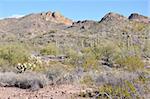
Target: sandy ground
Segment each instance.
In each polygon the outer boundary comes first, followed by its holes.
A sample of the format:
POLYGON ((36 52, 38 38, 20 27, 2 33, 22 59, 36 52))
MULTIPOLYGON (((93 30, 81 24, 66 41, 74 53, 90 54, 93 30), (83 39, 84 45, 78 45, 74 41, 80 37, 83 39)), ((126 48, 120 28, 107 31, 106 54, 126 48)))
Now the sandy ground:
MULTIPOLYGON (((67 85, 61 85, 57 86, 47 86, 43 88, 38 90, 39 91, 34 91, 28 90, 12 87, 0 87, 0 99, 92 99, 90 98, 82 98, 77 95, 78 94, 81 92, 84 92, 88 90, 93 90, 90 88, 85 87, 87 86, 83 86, 67 85)), ((150 94, 147 94, 144 96, 145 97, 140 99, 150 99, 150 94)), ((91 98, 94 99, 96 98, 91 98)))
POLYGON ((74 85, 60 85, 56 87, 54 86, 47 86, 37 91, 34 91, 34 92, 30 90, 21 89, 12 87, 0 87, 0 99, 82 99, 78 97, 77 96, 76 94, 81 92, 82 91, 86 90, 83 87, 79 86, 78 87, 74 85))

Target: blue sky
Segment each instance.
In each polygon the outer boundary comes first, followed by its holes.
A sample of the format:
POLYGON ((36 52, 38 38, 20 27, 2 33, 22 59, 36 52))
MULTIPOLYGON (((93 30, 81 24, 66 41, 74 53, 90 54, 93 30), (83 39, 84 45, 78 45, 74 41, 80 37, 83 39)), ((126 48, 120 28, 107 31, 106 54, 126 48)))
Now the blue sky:
POLYGON ((132 13, 135 12, 148 16, 150 16, 150 10, 147 9, 150 9, 150 0, 0 0, 0 18, 15 16, 20 15, 25 15, 31 13, 36 13, 46 11, 57 11, 61 12, 64 16, 68 17, 74 20, 82 20, 87 19, 96 20, 100 20, 106 13, 110 12, 114 12, 122 14, 126 16, 128 16, 132 13))

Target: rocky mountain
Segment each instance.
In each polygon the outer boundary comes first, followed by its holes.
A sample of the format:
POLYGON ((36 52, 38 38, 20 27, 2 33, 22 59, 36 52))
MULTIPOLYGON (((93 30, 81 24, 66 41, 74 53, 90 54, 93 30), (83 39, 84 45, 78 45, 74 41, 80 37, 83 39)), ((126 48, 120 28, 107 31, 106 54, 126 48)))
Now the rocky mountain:
POLYGON ((53 12, 53 13, 49 11, 50 12, 46 12, 34 14, 30 14, 26 16, 19 18, 8 18, 1 20, 0 21, 0 32, 1 32, 0 34, 3 35, 7 34, 11 35, 15 35, 16 36, 17 34, 19 39, 21 35, 23 37, 25 36, 29 34, 29 35, 34 37, 36 35, 40 33, 46 32, 50 30, 51 29, 52 29, 57 27, 62 28, 58 26, 65 26, 72 25, 72 20, 71 20, 67 18, 66 18, 58 12, 53 12))
POLYGON ((149 68, 150 70, 150 27, 149 18, 138 14, 131 14, 128 18, 117 13, 111 12, 107 14, 101 19, 99 21, 87 20, 79 21, 75 22, 65 17, 58 12, 50 12, 33 13, 20 18, 7 18, 0 21, 0 97, 10 99, 10 97, 19 99, 19 97, 31 97, 39 99, 58 98, 65 99, 74 96, 74 98, 98 98, 103 99, 107 98, 116 99, 131 99, 132 96, 135 99, 146 99, 150 96, 148 87, 150 86, 149 80, 150 76, 149 68), (13 88, 11 87, 17 87, 17 90, 13 88), (25 90, 19 90, 18 88, 21 88, 25 90), (9 86, 9 90, 5 89, 9 86))
POLYGON ((131 14, 128 18, 116 13, 111 12, 107 14, 99 21, 88 20, 73 22, 72 20, 65 17, 58 12, 52 12, 48 11, 50 12, 45 12, 34 14, 30 14, 26 16, 19 18, 9 18, 1 20, 0 21, 0 41, 1 43, 8 42, 25 42, 27 43, 41 45, 53 42, 57 43, 60 46, 69 46, 76 47, 80 44, 84 42, 83 46, 87 46, 93 44, 94 41, 100 42, 105 39, 114 40, 118 41, 119 40, 123 40, 123 38, 125 42, 125 36, 130 36, 133 44, 136 40, 137 41, 143 42, 141 38, 150 38, 150 32, 149 34, 150 29, 149 18, 138 14, 131 14))

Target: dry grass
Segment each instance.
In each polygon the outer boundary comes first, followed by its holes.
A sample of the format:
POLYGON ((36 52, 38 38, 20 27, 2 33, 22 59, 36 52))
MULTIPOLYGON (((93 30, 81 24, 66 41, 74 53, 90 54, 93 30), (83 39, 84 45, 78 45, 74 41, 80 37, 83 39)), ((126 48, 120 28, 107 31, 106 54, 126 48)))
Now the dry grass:
POLYGON ((6 72, 4 73, 0 73, 0 86, 7 87, 16 87, 24 89, 39 90, 37 89, 42 88, 48 84, 48 80, 45 76, 45 75, 33 73, 26 73, 18 74, 11 72, 6 72))

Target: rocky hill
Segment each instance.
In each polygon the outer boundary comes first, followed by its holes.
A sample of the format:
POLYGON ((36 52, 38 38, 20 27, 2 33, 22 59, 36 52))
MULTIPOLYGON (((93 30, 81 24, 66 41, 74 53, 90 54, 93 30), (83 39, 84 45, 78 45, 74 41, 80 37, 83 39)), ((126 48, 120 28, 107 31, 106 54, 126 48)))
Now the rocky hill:
POLYGON ((11 35, 13 37, 22 38, 27 36, 28 38, 28 34, 31 38, 38 34, 46 32, 54 28, 55 28, 59 27, 59 28, 63 27, 63 25, 65 26, 72 25, 72 21, 70 19, 66 18, 63 16, 58 12, 52 12, 54 13, 50 12, 42 12, 44 13, 30 14, 29 15, 19 18, 9 18, 1 20, 0 21, 0 35, 2 36, 6 36, 11 35))
POLYGON ((103 18, 98 21, 90 20, 86 20, 74 22, 70 19, 65 17, 58 12, 49 12, 51 11, 34 14, 30 14, 20 18, 7 18, 0 21, 0 98, 8 98, 6 99, 14 98, 27 97, 40 99, 59 98, 63 99, 78 98, 94 98, 106 99, 104 98, 117 99, 149 99, 150 73, 149 71, 150 67, 150 23, 148 17, 133 13, 128 17, 112 12, 106 14, 103 18), (25 90, 16 89, 11 87, 21 88, 25 90))
POLYGON ((111 12, 107 14, 99 21, 88 20, 73 22, 72 20, 65 17, 58 12, 52 12, 48 11, 50 12, 45 12, 34 14, 30 14, 20 18, 8 18, 1 20, 0 21, 0 41, 1 43, 8 42, 26 42, 28 43, 40 45, 45 44, 52 42, 57 42, 60 46, 64 46, 64 44, 68 46, 78 46, 78 43, 81 42, 85 41, 88 45, 92 44, 93 40, 108 39, 116 40, 117 39, 121 39, 123 38, 125 34, 137 40, 141 40, 142 37, 148 38, 150 37, 149 30, 150 32, 150 27, 149 18, 135 13, 131 14, 128 18, 116 13, 111 12))

